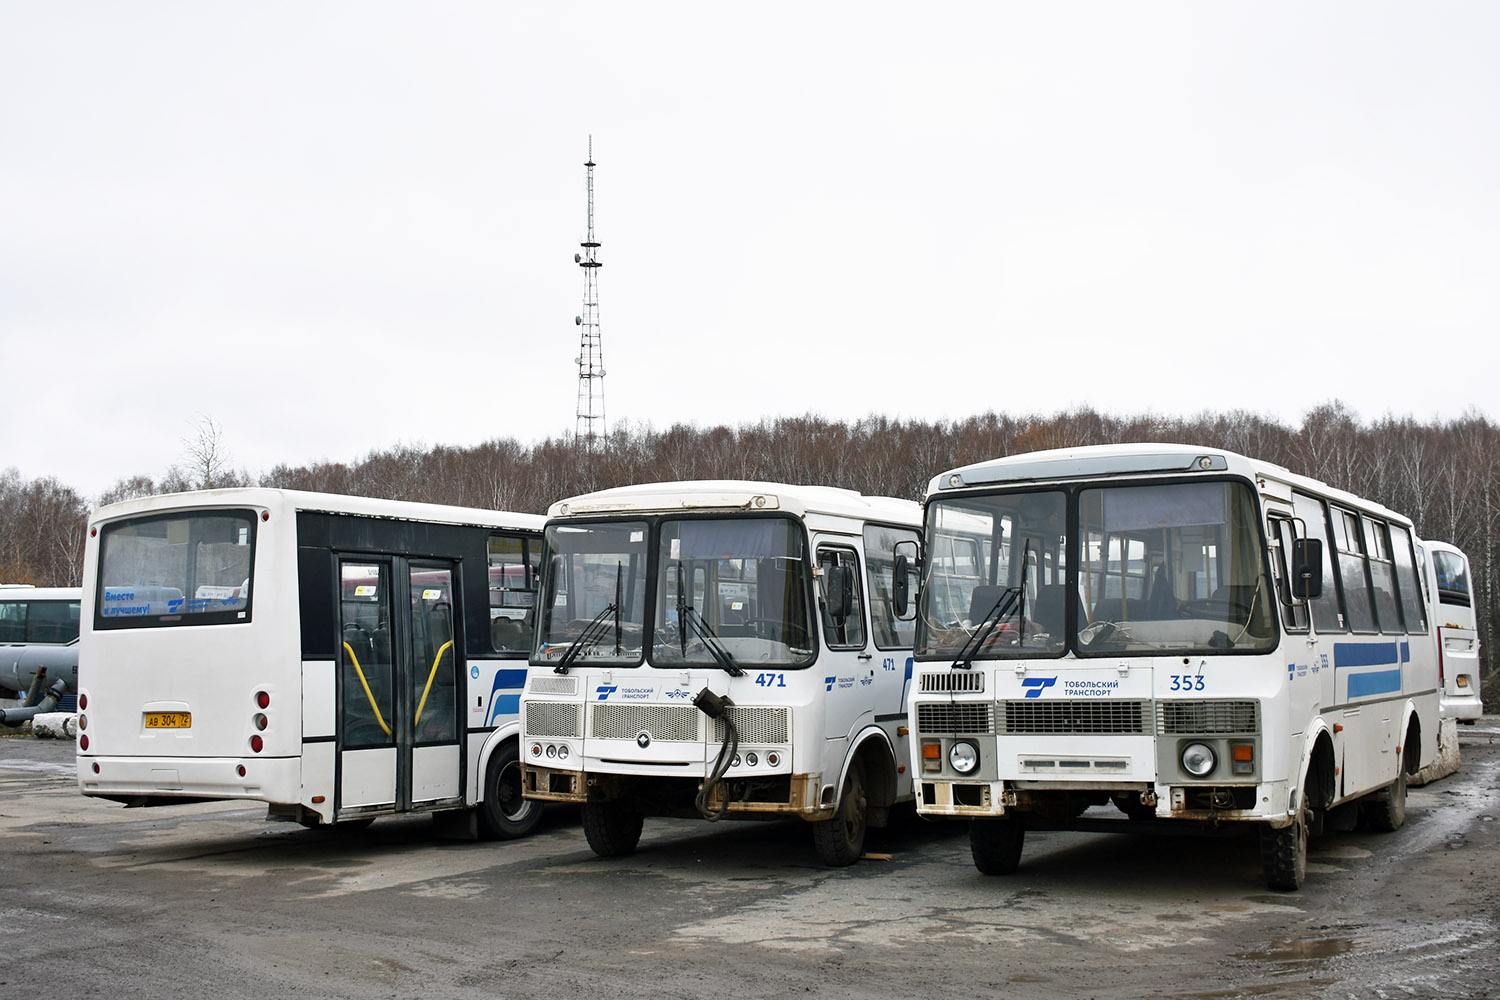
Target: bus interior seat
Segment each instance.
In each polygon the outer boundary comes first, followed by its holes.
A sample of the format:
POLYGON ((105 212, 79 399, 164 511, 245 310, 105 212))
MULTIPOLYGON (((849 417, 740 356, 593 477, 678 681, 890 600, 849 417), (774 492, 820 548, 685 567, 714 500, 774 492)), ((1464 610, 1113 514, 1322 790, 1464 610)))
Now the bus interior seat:
POLYGON ((1157 566, 1150 594, 1146 602, 1145 617, 1154 620, 1176 618, 1178 614, 1178 602, 1172 588, 1165 564, 1157 566))
MULTIPOLYGON (((1030 617, 1046 632, 1056 635, 1064 631, 1066 627, 1066 615, 1070 589, 1066 584, 1049 584, 1039 587, 1030 617)), ((1073 591, 1073 602, 1080 623, 1085 613, 1081 598, 1073 591)))
POLYGON ((1001 600, 1007 588, 996 585, 981 585, 975 587, 972 593, 968 618, 971 627, 977 626, 995 610, 996 606, 1001 600))
POLYGON ((1103 598, 1094 603, 1092 620, 1115 622, 1141 620, 1152 616, 1148 614, 1148 602, 1137 598, 1103 598))

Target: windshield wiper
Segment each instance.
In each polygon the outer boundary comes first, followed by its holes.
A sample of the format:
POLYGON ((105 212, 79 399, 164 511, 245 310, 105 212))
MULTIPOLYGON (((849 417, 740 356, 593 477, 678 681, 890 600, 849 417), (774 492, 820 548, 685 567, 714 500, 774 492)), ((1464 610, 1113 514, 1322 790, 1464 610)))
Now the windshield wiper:
POLYGON ((969 636, 951 667, 956 668, 970 669, 974 657, 1002 620, 1008 617, 1012 611, 1020 607, 1024 614, 1024 591, 1022 587, 1011 587, 1004 591, 991 609, 982 619, 979 627, 969 636))
POLYGON ((610 603, 586 625, 563 653, 554 669, 555 673, 566 674, 583 651, 598 642, 609 629, 605 619, 614 614, 618 647, 619 623, 618 604, 610 603))
POLYGON ((732 656, 722 645, 714 632, 710 629, 700 613, 685 601, 678 604, 679 621, 684 625, 683 649, 685 654, 685 633, 689 627, 701 640, 721 669, 732 676, 743 676, 743 670, 739 668, 732 656))

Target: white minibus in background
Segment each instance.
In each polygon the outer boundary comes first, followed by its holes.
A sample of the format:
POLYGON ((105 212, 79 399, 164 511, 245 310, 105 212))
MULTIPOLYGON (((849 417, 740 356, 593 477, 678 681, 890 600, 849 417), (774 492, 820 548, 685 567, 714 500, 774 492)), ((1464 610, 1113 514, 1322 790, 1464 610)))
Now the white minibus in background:
POLYGON ((35 687, 37 670, 43 671, 42 689, 62 680, 69 692, 76 690, 81 597, 80 588, 35 587, 24 585, 0 585, 0 687, 23 697, 35 687))
POLYGON ((1463 551, 1448 543, 1431 540, 1421 540, 1418 549, 1436 634, 1441 712, 1443 718, 1471 724, 1483 714, 1477 621, 1471 590, 1469 562, 1463 551))
POLYGON ((893 554, 903 544, 915 555, 921 518, 918 504, 831 488, 756 482, 717 481, 652 484, 600 491, 554 504, 549 512, 534 668, 522 698, 525 795, 539 801, 579 803, 589 846, 602 857, 634 852, 645 816, 798 817, 811 822, 818 856, 828 865, 850 865, 862 855, 867 828, 885 826, 890 807, 913 797, 903 705, 911 670, 912 612, 896 614, 897 589, 914 587, 915 578, 895 574, 893 554))
POLYGON ((927 498, 910 733, 922 816, 969 820, 972 859, 988 875, 1016 869, 1027 828, 1126 828, 1152 820, 1257 826, 1266 883, 1277 890, 1296 890, 1304 880, 1308 836, 1327 828, 1351 828, 1358 817, 1376 829, 1393 830, 1404 821, 1407 777, 1434 760, 1438 727, 1437 665, 1431 623, 1419 580, 1412 524, 1393 511, 1270 464, 1211 448, 1150 444, 1075 448, 1019 455, 944 472, 932 480, 927 498))
POLYGON ((77 751, 78 780, 82 793, 142 806, 227 798, 267 801, 269 817, 319 826, 410 812, 437 813, 490 836, 514 838, 532 830, 539 810, 520 796, 517 710, 531 643, 542 520, 541 516, 271 489, 242 488, 151 497, 104 506, 91 519, 85 554, 77 751))

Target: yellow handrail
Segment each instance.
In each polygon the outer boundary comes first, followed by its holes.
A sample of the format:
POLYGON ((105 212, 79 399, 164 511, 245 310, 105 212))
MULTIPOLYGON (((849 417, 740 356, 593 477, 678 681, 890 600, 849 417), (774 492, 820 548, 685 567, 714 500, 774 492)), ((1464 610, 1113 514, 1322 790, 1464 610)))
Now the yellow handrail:
POLYGON ((415 715, 414 724, 419 724, 425 703, 436 675, 437 669, 444 652, 453 645, 453 640, 449 640, 437 652, 415 715))
POLYGON ((342 645, 347 652, 352 662, 365 693, 374 712, 377 721, 386 734, 391 736, 391 729, 384 720, 355 653, 351 646, 346 642, 342 645))

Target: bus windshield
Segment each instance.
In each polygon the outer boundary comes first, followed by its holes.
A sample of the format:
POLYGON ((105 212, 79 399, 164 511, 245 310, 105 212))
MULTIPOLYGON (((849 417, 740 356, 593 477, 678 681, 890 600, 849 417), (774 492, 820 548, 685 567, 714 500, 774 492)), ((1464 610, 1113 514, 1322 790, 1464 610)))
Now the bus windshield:
POLYGON ((808 576, 803 537, 786 518, 739 518, 664 521, 659 534, 652 660, 655 666, 724 666, 724 653, 734 662, 756 666, 801 667, 813 662, 815 646, 808 619, 808 576))
POLYGON ((644 628, 645 583, 648 525, 641 521, 613 521, 588 524, 553 524, 546 529, 546 544, 549 555, 545 571, 543 620, 538 635, 536 661, 566 667, 580 657, 596 664, 636 665, 641 659, 644 628))
POLYGON ((1227 481, 1199 481, 1190 483, 1136 484, 1064 491, 1027 491, 936 500, 930 505, 918 655, 928 658, 990 658, 1060 656, 1070 650, 1079 656, 1265 650, 1275 645, 1274 615, 1253 494, 1246 484, 1227 481), (1066 566, 1069 551, 1083 564, 1066 566))
POLYGON ((249 620, 256 518, 251 511, 229 511, 201 511, 120 522, 104 527, 100 541, 100 566, 95 618, 97 627, 110 628, 144 626, 214 624, 249 620))

